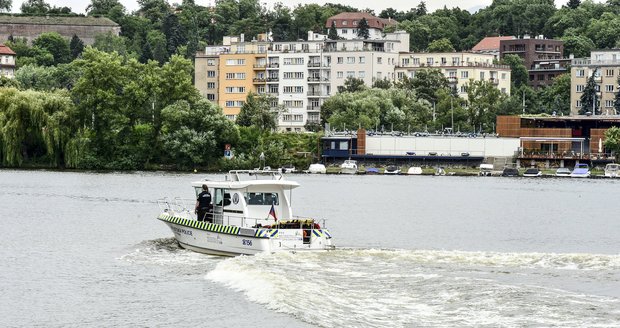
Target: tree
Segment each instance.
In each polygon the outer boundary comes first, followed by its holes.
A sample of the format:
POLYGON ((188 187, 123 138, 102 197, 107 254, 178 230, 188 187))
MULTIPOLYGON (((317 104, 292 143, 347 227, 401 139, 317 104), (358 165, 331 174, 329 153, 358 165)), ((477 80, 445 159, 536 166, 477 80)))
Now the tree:
MULTIPOLYGON (((620 88, 618 88, 614 99, 614 105, 615 115, 619 115, 620 113, 620 88)), ((620 77, 619 75, 616 86, 620 86, 620 77)))
POLYGON ((332 21, 331 27, 329 29, 328 34, 328 38, 331 40, 337 40, 339 39, 336 27, 336 25, 335 21, 332 21))
POLYGON ((590 112, 595 115, 599 114, 599 107, 597 103, 596 88, 595 77, 597 73, 600 68, 595 68, 593 71, 591 76, 589 77, 580 99, 581 103, 581 107, 579 110, 579 114, 583 115, 587 112, 590 112))
POLYGON ((449 39, 445 38, 440 38, 442 39, 435 40, 430 43, 427 50, 432 53, 433 52, 454 52, 455 50, 451 43, 449 39))
POLYGON ((116 52, 122 56, 127 56, 128 54, 126 43, 126 39, 122 36, 118 36, 110 32, 102 33, 95 35, 95 40, 93 44, 93 48, 109 53, 116 52))
POLYGON ((12 7, 12 0, 0 0, 0 11, 3 11, 10 12, 10 11, 12 7))
POLYGON ((502 99, 502 93, 493 85, 487 81, 478 80, 478 81, 471 80, 467 85, 467 90, 469 106, 467 108, 469 121, 474 130, 479 129, 480 132, 484 131, 491 132, 491 123, 493 123, 501 101, 502 99))
POLYGON ((540 89, 538 97, 540 102, 540 106, 544 111, 546 113, 550 114, 554 113, 557 115, 570 115, 570 97, 571 83, 570 74, 565 73, 555 77, 552 84, 544 88, 540 89))
POLYGON ((511 81, 514 88, 518 88, 522 86, 527 84, 529 79, 529 74, 524 64, 524 60, 517 55, 508 54, 510 55, 505 55, 501 62, 504 65, 510 66, 512 72, 511 75, 511 81))
POLYGON ((359 78, 349 77, 347 77, 344 82, 344 85, 338 88, 339 93, 340 92, 352 92, 361 91, 365 89, 366 87, 363 79, 359 78))
POLYGON ((604 143, 605 149, 610 151, 616 155, 620 154, 620 128, 618 127, 611 127, 605 131, 605 139, 604 143))
POLYGON ((84 44, 82 40, 76 35, 74 33, 74 35, 71 40, 69 46, 72 58, 75 59, 80 56, 84 49, 84 44))
POLYGON ((33 46, 44 50, 48 52, 53 56, 55 65, 62 63, 66 63, 70 62, 72 58, 71 53, 69 46, 69 42, 63 37, 59 34, 55 32, 48 32, 40 34, 33 42, 33 46))
POLYGON ((121 17, 125 10, 124 6, 117 0, 91 0, 91 3, 86 7, 86 11, 87 15, 92 16, 99 15, 108 17, 114 20, 113 18, 118 18, 120 12, 121 17))
POLYGON ((572 55, 576 58, 580 58, 589 57, 591 52, 596 47, 593 41, 587 37, 582 35, 569 35, 561 38, 564 42, 564 57, 568 57, 572 55))
POLYGON ((28 0, 24 2, 23 2, 21 6, 21 12, 25 14, 33 15, 39 14, 39 15, 48 13, 51 9, 50 5, 43 0, 28 0))
POLYGON ((277 125, 276 122, 276 118, 277 112, 271 111, 271 97, 255 94, 250 92, 247 97, 245 102, 241 108, 239 115, 237 116, 236 123, 241 126, 253 126, 263 131, 267 131, 275 129, 277 125))
POLYGON ((581 3, 581 1, 579 0, 569 0, 567 4, 567 7, 573 9, 577 9, 581 3))
POLYGON ((385 89, 389 89, 392 88, 392 82, 386 78, 382 79, 379 79, 375 80, 372 87, 375 88, 385 89))
POLYGON ((448 81, 444 74, 438 69, 421 69, 417 70, 414 78, 408 78, 406 75, 401 81, 396 84, 397 87, 402 89, 415 91, 418 98, 423 99, 431 103, 437 103, 437 92, 442 89, 449 89, 448 81))
POLYGON ((358 24, 357 29, 357 36, 360 38, 367 39, 370 37, 369 30, 369 25, 366 19, 364 18, 362 18, 358 24))
POLYGON ((168 13, 164 19, 162 29, 164 34, 166 38, 168 55, 172 55, 176 53, 178 47, 186 43, 185 36, 184 38, 182 27, 179 22, 178 17, 174 14, 168 13))

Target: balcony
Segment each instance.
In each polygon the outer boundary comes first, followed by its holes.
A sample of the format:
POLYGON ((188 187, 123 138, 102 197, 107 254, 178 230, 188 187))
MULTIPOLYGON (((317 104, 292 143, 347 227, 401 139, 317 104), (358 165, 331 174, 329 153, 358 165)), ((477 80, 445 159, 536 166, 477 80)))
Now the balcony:
POLYGON ((306 122, 308 123, 306 124, 320 124, 320 118, 309 117, 306 122))
POLYGON ((267 65, 263 63, 264 64, 254 64, 253 67, 255 70, 263 70, 265 69, 267 65))
POLYGON ((312 91, 308 91, 307 93, 307 96, 314 97, 328 97, 329 95, 329 93, 328 92, 324 92, 316 90, 312 91))
POLYGON ((320 111, 321 107, 319 106, 308 105, 307 107, 307 111, 320 111))
POLYGON ((322 77, 312 76, 310 77, 308 77, 307 80, 310 83, 318 83, 329 82, 330 79, 326 77, 320 78, 322 77))
POLYGON ((266 65, 266 68, 271 69, 277 69, 279 68, 279 64, 277 63, 270 63, 266 65))
POLYGON ((458 82, 458 78, 455 76, 448 76, 447 79, 448 79, 448 83, 451 84, 456 84, 458 82))
POLYGON ((490 77, 492 78, 489 78, 489 82, 494 85, 498 85, 499 83, 499 79, 494 77, 490 77))
POLYGON ((279 80, 279 78, 277 77, 268 77, 267 80, 268 83, 277 83, 279 80))
POLYGON ((265 83, 266 81, 266 80, 263 76, 263 78, 258 77, 260 78, 253 78, 253 82, 256 83, 265 83))

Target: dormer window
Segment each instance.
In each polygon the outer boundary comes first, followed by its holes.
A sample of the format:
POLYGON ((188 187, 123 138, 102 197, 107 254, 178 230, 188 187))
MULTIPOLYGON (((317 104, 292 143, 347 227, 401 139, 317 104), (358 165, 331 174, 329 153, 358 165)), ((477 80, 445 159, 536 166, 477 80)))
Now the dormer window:
POLYGON ((358 24, 358 22, 354 20, 353 23, 352 21, 353 26, 357 26, 358 24))
POLYGON ((348 25, 348 21, 347 20, 343 20, 342 23, 343 26, 347 26, 348 25))

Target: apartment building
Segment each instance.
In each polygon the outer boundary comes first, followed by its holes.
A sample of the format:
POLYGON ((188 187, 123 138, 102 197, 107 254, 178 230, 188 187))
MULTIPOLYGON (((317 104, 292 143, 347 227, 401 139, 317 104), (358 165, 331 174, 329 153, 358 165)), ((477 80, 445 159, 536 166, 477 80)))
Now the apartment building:
POLYGON ((394 69, 398 61, 398 53, 409 49, 409 34, 402 32, 389 33, 384 39, 352 40, 327 40, 325 35, 309 32, 307 41, 303 40, 291 42, 268 42, 262 37, 248 42, 241 38, 226 38, 221 47, 207 47, 204 53, 197 55, 195 83, 201 93, 219 104, 230 119, 235 119, 249 92, 272 95, 278 101, 273 103, 273 107, 280 105, 286 109, 278 117, 278 128, 285 131, 303 131, 306 123, 320 123, 320 109, 325 99, 337 92, 339 86, 343 86, 347 76, 361 78, 369 87, 377 79, 395 79, 394 69), (216 66, 216 72, 212 72, 216 66))
POLYGON ((9 78, 13 78, 14 77, 16 62, 15 63, 16 54, 13 50, 6 46, 0 43, 0 76, 5 76, 9 78))
POLYGON ((566 73, 569 61, 568 59, 563 59, 563 40, 546 39, 542 34, 533 38, 525 34, 522 38, 514 38, 506 40, 500 40, 500 57, 503 58, 509 54, 513 54, 523 58, 525 66, 529 73, 529 85, 536 88, 542 86, 550 85, 555 77, 561 74, 566 73))
POLYGON ((339 38, 348 40, 357 39, 359 22, 365 18, 368 24, 369 39, 383 39, 383 31, 385 27, 398 24, 398 22, 392 19, 387 19, 379 18, 365 12, 343 12, 327 19, 325 27, 329 30, 334 24, 339 38))
POLYGON ((396 79, 399 80, 406 76, 410 78, 415 77, 416 71, 423 69, 436 68, 440 70, 447 78, 450 86, 463 98, 467 98, 467 84, 471 81, 483 80, 489 82, 498 88, 503 94, 510 95, 511 77, 511 71, 509 66, 498 65, 494 64, 494 55, 468 52, 452 52, 448 53, 403 53, 399 54, 398 65, 395 70, 396 79))
POLYGON ((493 37, 485 37, 470 50, 475 53, 489 54, 493 55, 496 59, 500 59, 500 40, 510 40, 514 38, 513 36, 497 36, 493 37))
MULTIPOLYGON (((620 75, 620 49, 611 49, 609 50, 599 50, 591 51, 591 58, 585 58, 573 59, 571 63, 571 115, 577 115, 582 108, 581 97, 589 78, 594 74, 597 92, 596 95, 596 105, 600 112, 605 115, 613 115, 620 114, 615 112, 614 107, 615 94, 619 91, 618 78, 620 75)), ((589 112, 596 114, 591 108, 589 112)))

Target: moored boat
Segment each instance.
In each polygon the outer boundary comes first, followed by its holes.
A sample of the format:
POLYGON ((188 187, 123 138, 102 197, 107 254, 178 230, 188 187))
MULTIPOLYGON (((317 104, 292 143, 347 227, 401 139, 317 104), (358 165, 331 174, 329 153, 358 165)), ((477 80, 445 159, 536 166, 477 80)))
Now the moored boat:
POLYGON ((294 216, 291 207, 292 190, 300 186, 297 182, 286 180, 278 171, 247 171, 240 170, 229 172, 224 181, 198 181, 191 184, 198 194, 203 184, 207 185, 212 197, 212 210, 207 216, 212 222, 197 220, 192 211, 180 201, 172 202, 165 200, 159 201, 162 212, 158 218, 169 226, 181 247, 201 253, 230 256, 241 255, 250 255, 263 252, 329 250, 334 248, 329 231, 325 228, 324 223, 311 218, 294 216))
POLYGON ((605 177, 613 178, 617 178, 620 177, 620 164, 614 163, 609 163, 605 165, 604 173, 605 177))
POLYGON ((350 160, 346 160, 340 165, 341 171, 341 173, 346 174, 356 174, 358 170, 357 161, 348 159, 350 160))
POLYGON ((591 173, 588 164, 582 163, 578 163, 580 164, 576 164, 573 170, 570 175, 571 178, 586 178, 590 177, 591 173))

